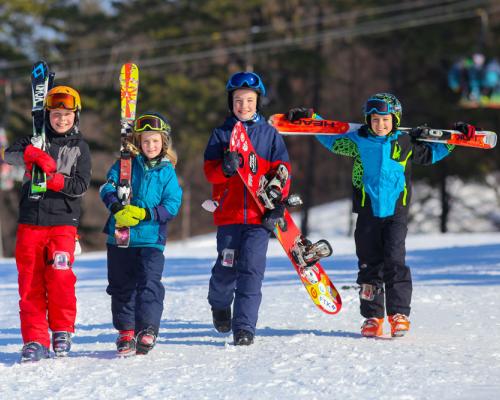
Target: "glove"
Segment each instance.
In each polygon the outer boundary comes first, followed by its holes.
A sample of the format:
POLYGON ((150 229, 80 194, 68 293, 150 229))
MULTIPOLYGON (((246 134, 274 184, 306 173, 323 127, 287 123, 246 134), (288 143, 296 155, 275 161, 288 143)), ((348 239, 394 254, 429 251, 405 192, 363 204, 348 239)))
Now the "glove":
POLYGON ((287 119, 292 122, 302 118, 310 118, 313 116, 314 112, 315 111, 311 108, 299 107, 297 108, 293 108, 288 111, 287 115, 287 119))
POLYGON ((421 136, 424 130, 427 129, 426 125, 422 126, 418 126, 420 127, 411 128, 409 131, 409 134, 412 140, 413 141, 414 141, 421 136))
POLYGON ((236 172, 239 166, 239 157, 237 152, 233 151, 226 151, 223 158, 222 165, 223 172, 226 177, 230 177, 234 175, 236 172))
POLYGON ((284 218, 285 205, 282 203, 280 203, 275 206, 275 208, 271 210, 267 210, 264 214, 261 221, 262 225, 270 232, 274 231, 275 225, 279 224, 282 229, 287 230, 283 228, 284 224, 284 218))
POLYGON ((145 220, 151 220, 151 216, 149 210, 145 208, 138 207, 133 205, 125 205, 124 208, 129 214, 131 216, 136 219, 140 221, 145 220))
POLYGON ((35 164, 41 168, 43 172, 48 174, 53 173, 57 170, 57 165, 54 159, 50 155, 38 148, 30 144, 25 148, 23 157, 27 170, 31 170, 33 164, 35 164))
POLYGON ((109 210, 113 213, 111 214, 116 214, 117 212, 122 210, 124 207, 121 203, 117 202, 114 202, 109 208, 109 210))
POLYGON ((476 127, 473 125, 468 124, 463 122, 457 122, 453 125, 453 129, 457 130, 461 132, 466 136, 468 140, 472 139, 475 135, 476 131, 476 127))
POLYGON ((47 177, 47 189, 57 192, 61 191, 64 187, 65 182, 64 177, 65 176, 60 173, 49 173, 47 177))
POLYGON ((123 209, 114 214, 114 217, 116 222, 116 226, 119 227, 129 227, 137 225, 140 221, 136 218, 132 216, 130 212, 124 208, 123 209))

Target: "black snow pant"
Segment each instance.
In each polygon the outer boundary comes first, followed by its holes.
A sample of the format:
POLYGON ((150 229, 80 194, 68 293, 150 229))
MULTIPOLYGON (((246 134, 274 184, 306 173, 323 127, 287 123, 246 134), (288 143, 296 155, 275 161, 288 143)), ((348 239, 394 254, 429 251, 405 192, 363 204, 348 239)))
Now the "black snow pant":
POLYGON ((107 258, 108 262, 108 283, 107 292, 111 297, 111 304, 114 328, 118 330, 133 330, 137 333, 149 327, 153 328, 157 335, 163 310, 163 305, 165 290, 161 281, 165 259, 162 251, 152 247, 137 247, 121 248, 108 244, 107 258))
POLYGON ((366 318, 384 318, 384 299, 387 315, 393 315, 399 313, 409 316, 412 291, 412 281, 410 269, 405 263, 405 241, 407 233, 407 214, 403 213, 384 218, 378 218, 366 213, 360 213, 357 220, 355 234, 356 251, 358 259, 358 265, 359 269, 357 283, 361 286, 360 295, 360 311, 362 316, 366 318))

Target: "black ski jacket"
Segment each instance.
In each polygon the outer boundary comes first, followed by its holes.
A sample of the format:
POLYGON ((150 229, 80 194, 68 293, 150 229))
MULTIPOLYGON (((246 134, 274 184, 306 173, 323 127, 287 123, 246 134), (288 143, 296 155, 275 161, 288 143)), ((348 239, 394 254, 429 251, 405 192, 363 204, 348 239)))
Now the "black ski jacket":
MULTIPOLYGON (((89 147, 83 138, 77 127, 73 127, 67 134, 61 136, 53 132, 46 123, 48 151, 49 155, 57 161, 57 172, 64 175, 64 188, 59 192, 48 190, 40 200, 29 200, 31 182, 26 175, 23 182, 18 222, 25 224, 44 226, 69 225, 78 226, 81 213, 81 205, 82 197, 89 187, 91 175, 91 160, 89 147)), ((24 137, 14 142, 5 152, 5 161, 13 165, 24 166, 24 149, 30 144, 31 137, 24 137)))

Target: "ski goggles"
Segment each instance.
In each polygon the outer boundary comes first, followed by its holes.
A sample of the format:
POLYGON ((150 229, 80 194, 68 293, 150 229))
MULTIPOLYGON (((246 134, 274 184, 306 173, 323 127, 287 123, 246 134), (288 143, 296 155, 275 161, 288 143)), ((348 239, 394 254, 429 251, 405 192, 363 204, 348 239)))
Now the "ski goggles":
POLYGON ((369 99, 366 104, 365 107, 364 113, 368 115, 375 113, 377 114, 384 115, 390 114, 394 112, 392 105, 387 102, 383 100, 377 99, 369 99))
POLYGON ((134 127, 134 132, 155 131, 159 131, 169 133, 171 129, 170 125, 169 125, 161 118, 157 116, 153 115, 144 115, 135 120, 134 127))
POLYGON ((56 93, 49 95, 46 99, 46 109, 50 110, 59 109, 64 109, 72 111, 76 111, 78 107, 75 97, 69 94, 65 93, 56 93))
POLYGON ((230 91, 240 88, 247 87, 253 89, 255 89, 263 95, 265 96, 266 92, 264 85, 260 77, 256 74, 252 72, 239 72, 232 75, 226 85, 226 89, 230 91))

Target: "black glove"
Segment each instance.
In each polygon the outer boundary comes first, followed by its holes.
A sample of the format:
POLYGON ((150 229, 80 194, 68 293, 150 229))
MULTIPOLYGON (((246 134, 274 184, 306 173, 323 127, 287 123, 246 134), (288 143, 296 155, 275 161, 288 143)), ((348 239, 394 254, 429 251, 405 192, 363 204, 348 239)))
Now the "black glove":
POLYGON ((239 166, 239 157, 237 152, 233 151, 226 151, 224 154, 223 158, 222 165, 223 172, 226 177, 230 177, 234 175, 236 172, 239 166))
POLYGON ((262 218, 262 224, 265 228, 271 232, 273 232, 276 224, 279 224, 283 231, 287 229, 284 226, 285 222, 283 216, 284 218, 285 205, 282 203, 278 203, 273 210, 267 210, 264 214, 262 218))
POLYGON ((409 131, 409 134, 412 140, 413 141, 414 141, 421 136, 425 129, 428 129, 426 125, 422 126, 418 126, 420 127, 411 128, 409 131))
POLYGON ((296 108, 293 108, 288 111, 287 115, 287 119, 292 122, 302 118, 310 118, 313 116, 314 112, 315 111, 311 108, 300 107, 296 108))
POLYGON ((121 203, 117 202, 114 202, 109 208, 112 214, 115 214, 123 209, 124 207, 121 203))
POLYGON ((453 125, 453 129, 457 130, 463 133, 467 138, 468 139, 472 139, 475 135, 476 131, 476 127, 473 125, 468 124, 463 122, 457 122, 453 125))

